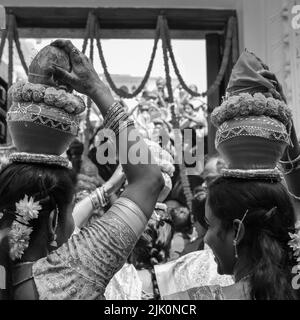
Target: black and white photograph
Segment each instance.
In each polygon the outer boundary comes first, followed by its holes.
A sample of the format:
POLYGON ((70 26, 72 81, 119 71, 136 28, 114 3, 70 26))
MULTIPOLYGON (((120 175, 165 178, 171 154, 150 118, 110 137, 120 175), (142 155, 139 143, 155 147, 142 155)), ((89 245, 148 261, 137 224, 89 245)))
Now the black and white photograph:
POLYGON ((100 317, 142 318, 147 315, 159 319, 176 315, 199 319, 206 300, 300 300, 300 0, 0 0, 0 300, 103 300, 95 306, 100 317))

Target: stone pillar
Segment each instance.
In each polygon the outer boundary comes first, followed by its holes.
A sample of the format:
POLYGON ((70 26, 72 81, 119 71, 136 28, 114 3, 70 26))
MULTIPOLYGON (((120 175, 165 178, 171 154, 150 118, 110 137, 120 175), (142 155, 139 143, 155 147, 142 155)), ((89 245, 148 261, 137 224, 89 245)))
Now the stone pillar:
POLYGON ((287 97, 289 105, 293 112, 294 123, 299 137, 300 137, 300 29, 294 30, 291 23, 292 15, 291 11, 293 5, 300 4, 300 0, 288 1, 290 0, 242 0, 236 4, 239 24, 240 46, 240 52, 246 48, 253 52, 265 62, 276 75, 278 79, 283 85, 284 91, 287 97))

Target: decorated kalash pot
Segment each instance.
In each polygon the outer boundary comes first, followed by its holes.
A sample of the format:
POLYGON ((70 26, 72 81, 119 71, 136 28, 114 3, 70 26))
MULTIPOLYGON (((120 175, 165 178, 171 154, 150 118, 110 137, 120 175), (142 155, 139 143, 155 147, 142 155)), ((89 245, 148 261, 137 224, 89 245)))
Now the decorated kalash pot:
POLYGON ((63 68, 68 71, 72 71, 68 55, 63 51, 58 48, 50 46, 46 46, 38 53, 31 63, 29 67, 28 81, 21 81, 14 84, 10 87, 9 92, 12 104, 7 114, 7 121, 13 142, 17 149, 17 153, 13 155, 15 161, 19 159, 21 161, 28 157, 34 159, 38 162, 46 156, 50 163, 52 158, 54 164, 66 150, 77 134, 79 129, 79 124, 78 115, 85 110, 85 105, 82 98, 71 93, 68 87, 60 85, 54 81, 51 71, 51 67, 53 63, 63 68))
POLYGON ((211 121, 217 128, 215 143, 216 148, 222 157, 227 163, 228 168, 223 170, 223 176, 227 176, 245 178, 256 178, 260 176, 263 178, 277 178, 280 174, 276 167, 290 141, 289 133, 291 125, 291 111, 278 93, 274 94, 275 88, 273 84, 257 72, 268 68, 254 54, 244 50, 233 69, 223 102, 219 107, 215 108, 211 115, 211 121))

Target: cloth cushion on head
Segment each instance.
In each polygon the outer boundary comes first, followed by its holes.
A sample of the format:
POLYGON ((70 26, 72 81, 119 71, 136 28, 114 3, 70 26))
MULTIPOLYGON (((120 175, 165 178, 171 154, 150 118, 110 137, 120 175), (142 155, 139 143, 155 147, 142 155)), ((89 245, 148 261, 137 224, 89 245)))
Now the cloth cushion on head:
POLYGON ((260 60, 256 55, 246 50, 240 55, 240 56, 234 67, 226 90, 230 95, 237 94, 243 92, 250 92, 254 90, 258 92, 264 92, 270 89, 275 89, 274 85, 264 77, 257 72, 266 68, 260 60))

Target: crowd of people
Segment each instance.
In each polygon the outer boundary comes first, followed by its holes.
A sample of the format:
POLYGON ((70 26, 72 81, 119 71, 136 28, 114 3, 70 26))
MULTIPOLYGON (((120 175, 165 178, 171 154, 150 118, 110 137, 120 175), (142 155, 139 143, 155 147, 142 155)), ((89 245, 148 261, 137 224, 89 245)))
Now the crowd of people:
MULTIPOLYGON (((177 151, 174 145, 174 124, 164 78, 159 78, 153 91, 145 90, 137 100, 117 99, 100 79, 89 60, 70 41, 56 40, 45 52, 44 62, 46 70, 39 70, 38 83, 14 84, 9 93, 13 102, 7 118, 15 145, 2 149, 0 180, 0 247, 1 299, 89 299, 202 300, 239 299, 243 300, 288 299, 299 299, 299 287, 295 278, 300 271, 300 240, 298 216, 300 188, 298 181, 300 158, 300 148, 290 112, 280 85, 273 73, 253 54, 245 51, 234 68, 227 89, 227 95, 220 107, 216 108, 211 120, 217 127, 216 145, 220 153, 206 158, 204 165, 199 167, 189 179, 192 196, 192 208, 188 205, 183 183, 179 174, 180 166, 173 161, 177 151), (33 143, 37 133, 47 136, 49 128, 57 130, 58 122, 75 118, 77 108, 67 108, 61 98, 70 99, 76 107, 81 102, 72 96, 72 89, 89 97, 102 115, 103 123, 91 133, 88 151, 83 141, 70 136, 70 125, 60 127, 61 141, 54 140, 59 145, 68 140, 64 154, 38 151, 48 147, 33 143), (100 164, 98 135, 107 127, 115 133, 118 156, 122 153, 128 161, 131 147, 136 144, 149 151, 147 164, 119 160, 114 163, 100 164), (52 63, 56 51, 70 62, 52 63), (36 109, 29 109, 37 104, 44 117, 36 120, 36 109), (46 122, 51 110, 55 110, 56 121, 46 122), (139 134, 134 140, 129 134, 137 129, 139 134), (65 110, 63 116, 56 110, 62 106, 65 110), (49 84, 58 87, 57 92, 49 88, 49 84)), ((174 90, 175 106, 181 132, 191 128, 193 139, 205 142, 208 132, 207 105, 200 99, 188 95, 179 87, 174 90)), ((190 152, 198 145, 192 142, 190 152)), ((191 86, 192 91, 197 91, 197 87, 191 86)))

